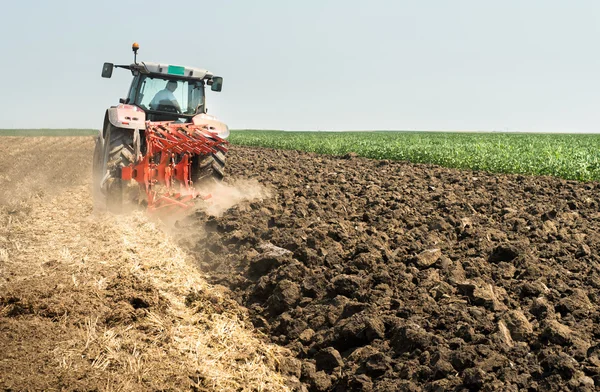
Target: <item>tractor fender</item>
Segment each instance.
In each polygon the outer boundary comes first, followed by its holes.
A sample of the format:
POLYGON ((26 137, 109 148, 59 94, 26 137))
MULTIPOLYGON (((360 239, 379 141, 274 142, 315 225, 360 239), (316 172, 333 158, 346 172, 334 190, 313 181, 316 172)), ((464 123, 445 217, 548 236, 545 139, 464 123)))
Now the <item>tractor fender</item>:
POLYGON ((209 115, 205 113, 201 113, 193 117, 192 121, 194 125, 207 125, 209 130, 216 133, 220 138, 225 139, 229 136, 230 132, 228 126, 224 123, 218 120, 215 116, 209 115))
POLYGON ((121 104, 107 109, 107 119, 112 125, 119 128, 135 130, 141 130, 145 129, 145 123, 146 117, 144 111, 136 106, 132 105, 121 104))

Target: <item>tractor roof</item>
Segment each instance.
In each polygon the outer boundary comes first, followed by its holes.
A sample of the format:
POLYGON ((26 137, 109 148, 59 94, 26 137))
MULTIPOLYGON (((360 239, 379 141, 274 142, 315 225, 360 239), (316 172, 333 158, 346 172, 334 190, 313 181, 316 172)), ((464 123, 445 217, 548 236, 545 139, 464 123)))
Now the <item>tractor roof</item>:
POLYGON ((202 79, 206 78, 210 78, 214 75, 208 71, 204 69, 190 67, 156 63, 146 62, 142 62, 142 63, 148 71, 148 72, 156 74, 163 74, 167 75, 180 76, 187 78, 202 79))
POLYGON ((202 80, 203 79, 210 79, 214 76, 212 73, 204 69, 166 64, 147 62, 139 62, 139 63, 126 66, 117 66, 119 67, 138 71, 143 74, 150 74, 170 76, 202 80))

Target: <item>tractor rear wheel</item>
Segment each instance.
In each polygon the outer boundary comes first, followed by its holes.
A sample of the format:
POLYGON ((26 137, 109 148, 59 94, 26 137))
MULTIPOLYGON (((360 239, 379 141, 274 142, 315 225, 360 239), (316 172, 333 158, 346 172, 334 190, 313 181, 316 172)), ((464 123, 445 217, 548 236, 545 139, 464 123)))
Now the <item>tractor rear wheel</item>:
POLYGON ((221 182, 224 176, 224 170, 226 158, 225 154, 220 151, 213 154, 198 156, 198 161, 192 172, 192 181, 199 186, 208 186, 208 185, 221 182))
POLYGON ((106 131, 105 143, 106 169, 108 173, 108 177, 105 184, 106 198, 106 204, 107 208, 110 212, 117 213, 123 212, 123 203, 124 195, 127 185, 126 181, 121 179, 121 169, 133 163, 135 159, 135 151, 133 145, 133 131, 128 129, 117 128, 108 123, 106 131))

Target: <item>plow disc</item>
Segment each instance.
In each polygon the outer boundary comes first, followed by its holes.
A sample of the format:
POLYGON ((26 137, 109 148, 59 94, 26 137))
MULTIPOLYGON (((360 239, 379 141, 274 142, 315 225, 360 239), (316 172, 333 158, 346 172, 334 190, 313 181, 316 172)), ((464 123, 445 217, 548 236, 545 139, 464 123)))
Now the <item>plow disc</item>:
POLYGON ((136 162, 121 169, 121 180, 135 180, 146 195, 149 211, 163 210, 186 209, 192 206, 196 198, 208 199, 210 195, 202 194, 194 188, 192 177, 192 165, 200 157, 221 152, 226 154, 228 142, 209 131, 207 126, 184 123, 162 122, 146 122, 145 139, 145 154, 138 154, 136 162))

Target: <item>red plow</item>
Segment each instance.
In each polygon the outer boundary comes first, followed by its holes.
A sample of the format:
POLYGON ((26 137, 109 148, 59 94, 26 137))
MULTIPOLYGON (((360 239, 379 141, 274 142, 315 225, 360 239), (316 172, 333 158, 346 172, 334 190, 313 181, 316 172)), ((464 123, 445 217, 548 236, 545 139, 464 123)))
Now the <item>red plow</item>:
POLYGON ((121 168, 121 180, 134 180, 140 185, 140 190, 146 193, 148 211, 186 209, 192 206, 195 198, 209 199, 211 195, 201 194, 194 187, 193 180, 193 164, 198 162, 201 157, 219 153, 226 153, 228 142, 211 132, 207 125, 195 125, 190 123, 156 122, 147 121, 145 135, 145 154, 139 154, 134 164, 121 168))

